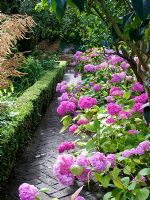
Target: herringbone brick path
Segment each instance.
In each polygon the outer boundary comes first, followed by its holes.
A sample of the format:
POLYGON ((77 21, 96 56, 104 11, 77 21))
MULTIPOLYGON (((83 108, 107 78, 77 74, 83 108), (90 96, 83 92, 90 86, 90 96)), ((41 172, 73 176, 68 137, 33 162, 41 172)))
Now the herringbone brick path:
MULTIPOLYGON (((30 183, 28 184, 33 184, 40 189, 44 187, 49 188, 49 192, 42 195, 42 200, 51 200, 54 196, 62 200, 70 200, 71 194, 75 192, 81 185, 81 183, 78 183, 74 186, 70 187, 62 186, 55 178, 52 173, 52 167, 56 159, 57 155, 57 148, 59 144, 65 140, 69 140, 69 133, 61 134, 59 132, 61 128, 60 120, 56 112, 57 104, 57 95, 54 95, 50 105, 45 115, 42 119, 33 137, 32 141, 26 148, 23 154, 19 159, 18 162, 6 187, 3 195, 1 195, 0 200, 18 200, 18 189, 19 185, 25 182, 30 183)), ((102 200, 102 194, 95 185, 91 187, 91 192, 85 188, 82 193, 86 200, 102 200)), ((73 74, 70 72, 65 74, 65 79, 69 82, 74 82, 73 74)))

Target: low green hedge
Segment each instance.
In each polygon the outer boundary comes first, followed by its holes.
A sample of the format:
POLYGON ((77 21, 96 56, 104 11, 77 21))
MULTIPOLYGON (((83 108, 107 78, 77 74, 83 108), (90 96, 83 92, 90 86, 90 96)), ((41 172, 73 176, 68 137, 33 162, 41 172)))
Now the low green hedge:
POLYGON ((17 99, 16 105, 13 111, 19 113, 14 118, 11 124, 1 129, 0 138, 0 186, 4 185, 9 176, 11 171, 15 164, 17 155, 19 151, 23 150, 23 148, 27 142, 28 142, 32 135, 33 131, 39 122, 42 114, 46 108, 50 101, 54 90, 56 85, 63 77, 65 69, 66 63, 65 61, 61 61, 53 70, 49 72, 38 81, 31 87, 24 92, 22 96, 17 99))

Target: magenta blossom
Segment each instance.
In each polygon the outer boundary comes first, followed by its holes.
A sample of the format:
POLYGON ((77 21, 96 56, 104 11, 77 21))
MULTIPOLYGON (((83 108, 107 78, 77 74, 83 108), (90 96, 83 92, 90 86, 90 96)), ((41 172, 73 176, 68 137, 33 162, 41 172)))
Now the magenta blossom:
POLYGON ((70 171, 71 165, 72 167, 75 163, 75 159, 72 155, 64 154, 63 155, 59 155, 57 158, 56 162, 53 167, 53 171, 54 177, 55 175, 57 179, 64 185, 68 186, 73 185, 75 177, 74 176, 70 171))
POLYGON ((93 106, 97 104, 97 100, 96 99, 91 97, 86 96, 84 97, 80 97, 79 101, 78 102, 78 106, 80 109, 84 109, 88 108, 89 109, 93 107, 93 106))
POLYGON ((142 92, 144 92, 144 87, 141 83, 137 82, 135 82, 132 87, 131 90, 141 93, 142 92))
POLYGON ((139 133, 139 131, 137 130, 130 130, 129 129, 128 134, 134 134, 135 135, 139 133))
POLYGON ((129 67, 130 65, 124 61, 125 62, 122 62, 120 66, 121 66, 121 67, 125 72, 129 67))
POLYGON ((115 119, 111 117, 109 117, 108 119, 107 117, 106 123, 109 124, 114 124, 115 123, 115 119))
POLYGON ((75 147, 75 143, 71 141, 69 142, 65 142, 61 143, 58 149, 59 154, 60 153, 64 153, 62 152, 67 151, 74 149, 75 147))
POLYGON ((63 116, 68 113, 73 112, 75 111, 76 107, 75 103, 73 102, 68 101, 65 101, 61 102, 61 103, 57 109, 58 114, 62 116, 63 116))
POLYGON ((38 198, 39 193, 38 189, 33 185, 27 184, 28 183, 24 183, 20 185, 19 190, 19 196, 20 200, 35 200, 36 198, 37 196, 38 198))
POLYGON ((108 103, 114 103, 115 102, 114 97, 110 96, 106 96, 108 97, 106 99, 108 103))
POLYGON ((108 154, 106 158, 108 163, 109 163, 111 168, 113 168, 115 166, 116 158, 115 154, 109 154, 109 156, 108 154))
POLYGON ((62 93, 66 92, 67 88, 67 82, 66 81, 62 81, 62 82, 57 84, 56 88, 56 92, 58 92, 62 93))
POLYGON ((143 103, 143 104, 147 102, 148 100, 148 94, 146 93, 144 93, 142 94, 138 96, 137 96, 133 99, 135 103, 143 103))
POLYGON ((136 148, 131 148, 133 149, 123 151, 122 154, 123 157, 129 157, 135 155, 143 155, 145 152, 150 151, 150 141, 144 141, 140 143, 136 148))
POLYGON ((132 111, 127 111, 121 110, 119 113, 118 118, 121 119, 127 119, 132 115, 132 111))
POLYGON ((86 157, 86 155, 82 153, 82 154, 79 155, 76 160, 76 163, 81 166, 85 168, 87 168, 90 163, 90 161, 88 157, 86 157))
POLYGON ((94 72, 98 70, 98 67, 91 64, 88 64, 84 66, 84 71, 87 72, 94 72))
POLYGON ((114 115, 116 115, 122 110, 120 106, 114 103, 111 103, 107 104, 107 110, 109 114, 113 116, 114 115))
POLYGON ((134 113, 135 112, 143 112, 142 105, 143 107, 143 103, 135 103, 132 109, 134 113))
POLYGON ((84 118, 86 119, 79 119, 77 122, 78 125, 83 125, 88 123, 89 122, 88 119, 84 118))
POLYGON ((90 158, 90 162, 94 169, 97 171, 103 172, 105 170, 108 163, 106 158, 104 154, 99 152, 97 152, 90 158))
POLYGON ((113 96, 118 96, 122 97, 123 95, 123 90, 122 92, 121 88, 113 86, 110 90, 110 95, 113 96))
POLYGON ((69 132, 73 134, 78 128, 79 127, 75 124, 74 123, 71 127, 70 125, 69 132))
POLYGON ((101 86, 99 84, 95 84, 93 87, 94 91, 97 92, 101 90, 101 86))
POLYGON ((106 62, 102 62, 99 66, 100 69, 103 69, 107 67, 108 65, 108 63, 106 62))

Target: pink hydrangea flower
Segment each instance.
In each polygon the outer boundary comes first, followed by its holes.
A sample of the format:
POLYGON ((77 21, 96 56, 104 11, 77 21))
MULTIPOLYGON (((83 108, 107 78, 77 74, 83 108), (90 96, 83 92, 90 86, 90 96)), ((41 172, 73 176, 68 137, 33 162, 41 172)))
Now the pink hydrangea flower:
POLYGON ((115 154, 109 154, 108 156, 107 154, 106 160, 107 158, 107 163, 109 163, 111 168, 113 168, 115 166, 116 158, 115 154))
POLYGON ((135 135, 139 133, 139 131, 137 130, 130 130, 129 129, 128 134, 134 134, 135 135))
POLYGON ((124 61, 125 62, 122 62, 120 66, 121 66, 121 67, 125 72, 129 67, 130 65, 124 61))
POLYGON ((101 86, 99 84, 95 84, 93 87, 94 91, 97 92, 101 90, 101 86))
POLYGON ((110 89, 110 95, 113 96, 118 96, 122 97, 123 95, 123 90, 122 92, 121 88, 114 86, 110 89))
POLYGON ((113 97, 111 96, 107 96, 106 100, 107 100, 108 103, 114 103, 115 101, 113 97))
POLYGON ((100 69, 103 69, 107 67, 108 65, 108 63, 106 62, 102 62, 99 66, 100 69))
POLYGON ((70 64, 72 67, 75 67, 77 64, 75 61, 70 64))
POLYGON ((90 158, 90 162, 94 169, 97 171, 103 172, 105 170, 108 163, 107 164, 107 160, 104 154, 99 152, 97 152, 90 158))
POLYGON ((120 106, 114 103, 111 103, 107 104, 107 110, 109 114, 113 116, 114 115, 116 115, 122 110, 120 106))
POLYGON ((138 96, 137 96, 133 99, 135 103, 143 103, 143 104, 147 102, 148 100, 148 94, 146 93, 144 93, 142 94, 138 96))
POLYGON ((118 118, 121 119, 128 119, 132 114, 132 112, 131 111, 127 111, 121 110, 118 115, 118 118))
POLYGON ((135 82, 132 87, 131 90, 138 92, 144 92, 144 87, 141 83, 137 82, 135 82))
POLYGON ((74 58, 76 62, 80 60, 80 58, 83 54, 83 52, 79 51, 78 51, 73 55, 73 59, 74 58))
POLYGON ((75 163, 75 159, 72 155, 64 154, 63 155, 59 155, 57 158, 56 162, 53 167, 53 173, 56 178, 64 185, 68 186, 73 185, 75 179, 74 175, 70 172, 71 165, 72 167, 75 163))
POLYGON ((24 183, 20 185, 19 190, 19 196, 20 200, 35 200, 36 197, 38 197, 39 193, 38 189, 33 185, 27 184, 28 183, 24 183))
POLYGON ((69 100, 69 97, 67 92, 63 93, 62 94, 58 99, 59 102, 60 100, 60 102, 69 100))
POLYGON ((62 93, 66 92, 67 86, 67 82, 66 81, 62 81, 62 82, 57 84, 56 88, 56 92, 58 92, 62 93))
POLYGON ((117 74, 113 74, 111 78, 111 82, 113 83, 117 83, 121 82, 121 79, 119 75, 117 74))
POLYGON ((74 123, 71 127, 70 125, 69 132, 73 134, 78 128, 79 127, 75 124, 74 123))
POLYGON ((78 125, 83 125, 88 123, 89 122, 88 119, 84 118, 86 119, 79 119, 77 122, 78 125))
POLYGON ((80 109, 84 109, 88 108, 88 109, 93 107, 93 106, 97 104, 97 100, 96 99, 91 97, 86 96, 84 97, 80 97, 79 101, 78 102, 78 106, 80 109))
POLYGON ((90 161, 88 157, 86 157, 86 155, 82 153, 82 154, 79 155, 76 159, 76 163, 81 166, 85 168, 87 168, 90 163, 90 161))
POLYGON ((143 106, 143 103, 135 103, 132 109, 134 113, 135 112, 143 112, 143 109, 140 108, 143 106))
POLYGON ((118 74, 121 79, 121 80, 126 78, 126 72, 122 72, 118 74))
POLYGON ((59 115, 63 116, 68 113, 73 112, 75 111, 76 107, 75 103, 74 102, 66 101, 62 101, 64 102, 60 102, 62 103, 58 106, 57 111, 59 115))
POLYGON ((133 149, 123 151, 122 154, 123 157, 129 157, 135 155, 143 155, 146 151, 150 151, 150 141, 144 141, 140 143, 136 148, 131 148, 133 149))
POLYGON ((106 121, 107 124, 114 124, 115 123, 115 119, 111 117, 109 117, 106 121))
POLYGON ((60 153, 64 153, 62 152, 67 151, 74 149, 75 147, 75 143, 71 141, 69 142, 65 142, 61 143, 58 149, 59 154, 60 153))
POLYGON ((124 59, 116 55, 113 55, 109 57, 109 64, 110 64, 114 65, 119 63, 123 61, 124 59))
POLYGON ((87 72, 93 72, 97 71, 98 67, 91 64, 88 64, 84 66, 84 71, 87 72))

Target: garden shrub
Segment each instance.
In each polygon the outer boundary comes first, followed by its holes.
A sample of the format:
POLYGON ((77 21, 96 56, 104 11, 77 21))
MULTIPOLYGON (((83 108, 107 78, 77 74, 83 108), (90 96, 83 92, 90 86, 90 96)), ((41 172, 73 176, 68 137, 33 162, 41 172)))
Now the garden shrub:
POLYGON ((149 195, 150 169, 150 140, 149 142, 150 134, 149 122, 144 119, 143 109, 148 100, 148 95, 141 83, 137 82, 129 64, 121 57, 115 54, 113 50, 92 48, 83 53, 78 50, 74 56, 74 62, 70 64, 75 68, 75 76, 81 75, 82 80, 75 85, 69 85, 64 81, 58 84, 56 90, 62 94, 58 99, 59 103, 57 110, 58 114, 63 117, 61 121, 63 125, 62 132, 69 128, 69 131, 72 137, 78 135, 78 139, 74 142, 70 141, 61 143, 58 149, 59 155, 53 168, 54 176, 64 185, 70 186, 74 184, 75 180, 90 184, 90 180, 94 180, 102 187, 112 190, 104 195, 104 200, 108 200, 113 198, 118 200, 127 199, 148 199, 149 195))
POLYGON ((0 139, 0 182, 2 186, 7 179, 11 171, 15 164, 17 157, 18 152, 22 150, 25 145, 25 143, 29 141, 32 135, 32 133, 41 118, 41 115, 47 106, 50 101, 54 89, 58 81, 62 79, 64 73, 66 62, 61 61, 59 66, 55 65, 54 69, 49 72, 45 75, 31 87, 29 88, 17 99, 15 107, 11 111, 12 113, 16 113, 12 120, 10 124, 5 126, 0 127, 1 138, 0 139))

